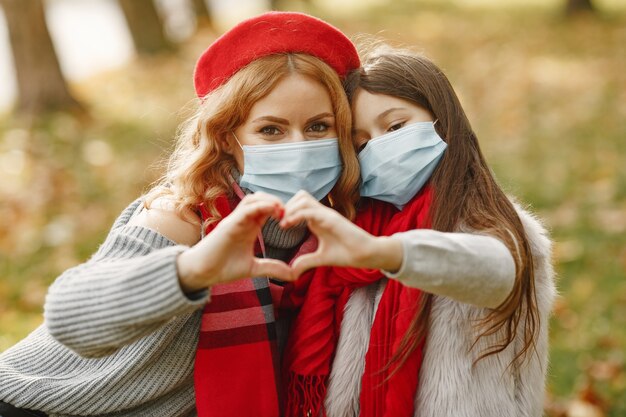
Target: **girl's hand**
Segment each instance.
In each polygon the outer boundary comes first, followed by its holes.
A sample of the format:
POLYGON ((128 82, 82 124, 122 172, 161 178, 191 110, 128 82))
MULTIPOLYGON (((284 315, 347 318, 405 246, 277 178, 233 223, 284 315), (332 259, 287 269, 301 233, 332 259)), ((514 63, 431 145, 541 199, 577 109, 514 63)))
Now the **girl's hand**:
POLYGON ((284 216, 280 223, 281 228, 289 228, 305 220, 309 228, 317 237, 319 242, 318 249, 313 253, 302 255, 293 262, 291 266, 296 277, 306 270, 317 266, 328 265, 396 271, 400 268, 403 258, 403 249, 400 241, 386 237, 375 237, 352 223, 334 210, 323 205, 305 191, 300 191, 286 204, 284 216))
POLYGON ((180 282, 184 292, 191 292, 206 288, 214 284, 231 282, 238 279, 263 276, 269 276, 283 280, 292 280, 296 278, 288 265, 279 260, 258 258, 254 256, 254 245, 261 228, 269 217, 280 218, 283 212, 283 205, 280 199, 265 193, 259 192, 245 197, 230 215, 223 219, 210 234, 186 251, 180 254, 177 261, 180 282))

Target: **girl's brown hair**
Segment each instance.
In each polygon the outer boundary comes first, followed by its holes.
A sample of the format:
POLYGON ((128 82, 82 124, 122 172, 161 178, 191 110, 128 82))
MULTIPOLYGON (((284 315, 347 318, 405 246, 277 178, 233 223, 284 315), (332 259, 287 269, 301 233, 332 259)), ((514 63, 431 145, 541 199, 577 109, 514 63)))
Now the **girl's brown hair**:
POLYGON ((231 140, 228 134, 245 122, 253 105, 271 92, 282 79, 291 74, 298 74, 309 77, 324 86, 331 98, 343 167, 339 180, 329 194, 330 201, 334 208, 349 219, 354 218, 355 204, 358 199, 359 170, 357 157, 351 141, 351 112, 340 78, 332 68, 318 58, 304 54, 276 54, 259 58, 240 70, 221 86, 203 98, 197 112, 181 126, 177 136, 176 148, 170 157, 166 173, 148 194, 146 201, 148 205, 157 197, 165 195, 174 198, 176 210, 180 213, 195 209, 199 203, 205 203, 214 220, 221 218, 214 205, 217 196, 233 193, 229 182, 230 171, 236 166, 235 159, 224 150, 224 140, 231 140))
MULTIPOLYGON (((477 361, 487 356, 503 351, 515 338, 519 325, 523 326, 523 347, 516 355, 511 365, 518 365, 532 347, 539 327, 533 270, 533 258, 523 226, 514 206, 497 184, 481 152, 477 138, 449 81, 442 71, 427 58, 410 52, 384 47, 378 47, 364 58, 362 68, 349 75, 344 84, 349 100, 353 101, 360 88, 373 94, 383 94, 407 100, 428 110, 438 122, 434 125, 438 133, 448 146, 430 181, 435 193, 430 214, 433 229, 445 232, 464 230, 474 230, 497 237, 506 245, 512 254, 516 265, 516 275, 513 290, 504 302, 478 323, 481 330, 472 347, 483 337, 497 335, 494 343, 478 355, 477 361)), ((424 294, 419 310, 392 361, 402 364, 411 352, 426 336, 432 296, 424 294)))

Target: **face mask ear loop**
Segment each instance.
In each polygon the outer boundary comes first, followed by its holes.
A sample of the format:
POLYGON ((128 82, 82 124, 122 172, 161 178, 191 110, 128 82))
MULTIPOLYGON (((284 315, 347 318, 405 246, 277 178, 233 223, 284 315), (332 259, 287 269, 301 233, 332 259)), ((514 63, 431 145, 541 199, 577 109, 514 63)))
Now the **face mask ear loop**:
MULTIPOLYGON (((266 251, 262 233, 260 230, 257 237, 257 239, 264 259, 266 256, 266 251)), ((232 183, 233 189, 239 198, 242 199, 245 197, 245 194, 238 184, 233 180, 232 183)), ((232 134, 239 146, 243 151, 243 147, 239 141, 234 131, 231 131, 232 134)))
POLYGON ((433 127, 438 121, 438 119, 436 119, 433 123, 433 127))
POLYGON ((239 141, 235 133, 233 132, 235 131, 231 131, 231 133, 242 150, 243 150, 243 147, 239 141))

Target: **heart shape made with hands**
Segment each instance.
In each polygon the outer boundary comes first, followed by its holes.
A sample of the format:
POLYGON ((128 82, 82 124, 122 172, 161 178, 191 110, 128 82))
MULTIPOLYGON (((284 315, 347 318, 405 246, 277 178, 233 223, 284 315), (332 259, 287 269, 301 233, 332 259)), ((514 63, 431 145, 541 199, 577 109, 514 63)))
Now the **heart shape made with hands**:
POLYGON ((267 276, 286 281, 294 281, 306 270, 321 266, 350 266, 359 267, 360 252, 372 236, 355 225, 332 208, 326 207, 305 191, 299 191, 285 205, 277 197, 261 192, 245 196, 234 210, 217 226, 223 231, 216 235, 231 236, 224 255, 232 259, 227 268, 234 271, 225 281, 247 276, 267 276), (279 221, 279 226, 286 230, 304 222, 317 241, 317 248, 311 252, 302 251, 289 265, 281 260, 268 258, 247 257, 252 253, 251 248, 264 224, 271 217, 279 221), (245 271, 240 269, 241 261, 248 258, 250 263, 245 271))
POLYGON ((377 266, 367 264, 382 258, 378 238, 369 234, 334 210, 323 205, 308 193, 300 191, 284 205, 280 198, 261 192, 247 195, 218 222, 214 223, 204 238, 187 250, 183 251, 177 258, 177 267, 181 284, 188 292, 251 277, 270 277, 285 281, 295 281, 306 270, 321 266, 346 266, 358 268, 381 269, 377 266), (254 247, 263 226, 270 216, 277 219, 281 228, 288 229, 304 222, 317 241, 317 248, 311 252, 304 251, 289 264, 277 259, 255 257, 254 247))
MULTIPOLYGON (((218 222, 213 224, 203 239, 177 257, 177 266, 182 287, 190 291, 252 277, 270 277, 284 281, 295 281, 306 270, 322 266, 350 267, 360 269, 397 270, 402 262, 402 245, 399 240, 371 235, 333 209, 323 205, 308 193, 300 191, 285 204, 277 197, 259 192, 246 196, 218 222), (304 221, 317 241, 317 248, 308 253, 304 250, 289 264, 277 259, 255 257, 254 247, 263 226, 270 217, 278 220, 281 228, 288 229, 304 221)), ((372 219, 378 219, 379 214, 371 214, 372 219)))
POLYGON ((322 204, 305 191, 300 191, 286 203, 280 217, 280 227, 287 229, 305 221, 312 234, 316 236, 318 243, 317 249, 313 252, 300 255, 292 261, 290 266, 296 279, 306 270, 321 266, 345 266, 363 268, 368 268, 367 261, 375 244, 375 237, 371 235, 334 210, 322 204))

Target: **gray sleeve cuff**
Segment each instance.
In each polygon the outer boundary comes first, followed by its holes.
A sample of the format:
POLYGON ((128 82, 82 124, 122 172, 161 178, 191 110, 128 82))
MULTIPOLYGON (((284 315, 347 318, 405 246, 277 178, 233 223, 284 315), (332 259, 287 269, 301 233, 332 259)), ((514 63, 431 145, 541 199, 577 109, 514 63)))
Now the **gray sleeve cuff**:
POLYGON ((401 242, 403 254, 402 261, 400 268, 395 272, 386 271, 385 269, 380 271, 387 277, 392 279, 396 279, 401 281, 403 276, 405 276, 407 272, 407 264, 408 264, 407 260, 410 254, 409 244, 408 244, 407 240, 402 238, 401 234, 396 234, 391 236, 393 237, 401 242))

